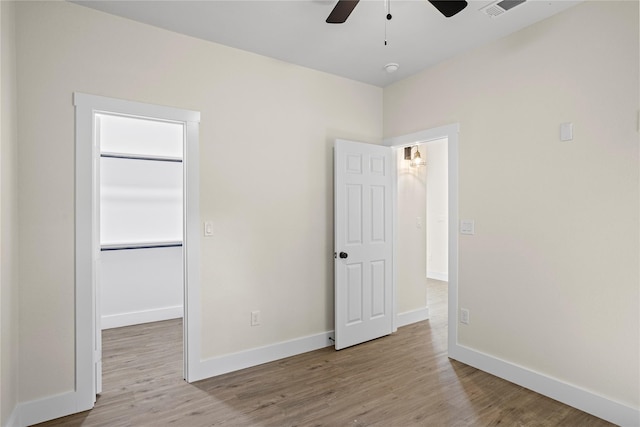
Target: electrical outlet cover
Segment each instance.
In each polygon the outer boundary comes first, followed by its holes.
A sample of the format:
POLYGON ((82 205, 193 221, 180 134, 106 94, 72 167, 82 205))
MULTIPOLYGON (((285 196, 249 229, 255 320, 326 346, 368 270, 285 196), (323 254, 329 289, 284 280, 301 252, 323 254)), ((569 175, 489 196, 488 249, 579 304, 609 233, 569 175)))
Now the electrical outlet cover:
POLYGON ((469 310, 467 309, 461 309, 460 312, 460 322, 464 324, 469 324, 469 310))

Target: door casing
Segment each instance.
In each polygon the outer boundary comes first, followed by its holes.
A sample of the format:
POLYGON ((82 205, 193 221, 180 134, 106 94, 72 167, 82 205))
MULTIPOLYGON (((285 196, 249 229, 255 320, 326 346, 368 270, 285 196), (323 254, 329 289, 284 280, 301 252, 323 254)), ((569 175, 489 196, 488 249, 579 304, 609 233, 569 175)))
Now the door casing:
POLYGON ((200 361, 201 337, 200 295, 199 200, 199 112, 74 92, 76 168, 75 187, 75 350, 75 406, 77 412, 92 409, 96 399, 96 363, 100 356, 96 352, 96 261, 99 255, 99 233, 97 189, 99 182, 99 148, 96 143, 94 118, 96 113, 111 113, 183 123, 185 128, 184 167, 184 234, 183 249, 184 283, 184 378, 190 382, 197 374, 200 361))

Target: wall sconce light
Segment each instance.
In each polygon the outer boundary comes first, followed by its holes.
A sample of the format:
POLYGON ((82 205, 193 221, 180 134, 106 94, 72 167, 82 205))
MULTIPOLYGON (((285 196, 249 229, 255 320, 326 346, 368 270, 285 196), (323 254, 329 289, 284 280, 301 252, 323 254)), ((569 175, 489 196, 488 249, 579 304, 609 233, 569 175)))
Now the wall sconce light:
POLYGON ((426 163, 425 159, 422 159, 421 155, 417 146, 416 147, 416 151, 410 164, 410 166, 415 167, 421 167, 426 165, 426 163))
POLYGON ((412 153, 412 147, 408 146, 410 147, 404 147, 404 160, 412 160, 412 156, 411 151, 412 153))
POLYGON ((422 158, 417 145, 415 146, 416 150, 412 156, 412 151, 413 147, 404 147, 404 160, 410 160, 410 167, 420 167, 426 165, 426 161, 422 158))

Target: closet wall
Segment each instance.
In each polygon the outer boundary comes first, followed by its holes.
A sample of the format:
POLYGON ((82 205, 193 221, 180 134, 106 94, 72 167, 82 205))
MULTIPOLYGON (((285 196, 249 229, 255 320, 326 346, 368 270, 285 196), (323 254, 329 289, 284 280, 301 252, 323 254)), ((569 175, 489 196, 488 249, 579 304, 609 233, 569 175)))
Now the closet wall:
POLYGON ((182 158, 183 144, 183 127, 179 124, 105 114, 97 116, 97 133, 100 144, 100 237, 101 245, 100 284, 102 329, 183 317, 183 289, 182 246, 183 224, 182 192, 183 172, 182 158))

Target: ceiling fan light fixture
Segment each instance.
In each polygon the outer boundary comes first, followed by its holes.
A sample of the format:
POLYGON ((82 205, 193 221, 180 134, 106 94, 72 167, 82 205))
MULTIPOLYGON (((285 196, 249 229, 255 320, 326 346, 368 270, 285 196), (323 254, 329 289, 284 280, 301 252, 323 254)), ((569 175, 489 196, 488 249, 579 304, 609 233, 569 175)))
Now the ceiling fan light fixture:
POLYGON ((384 68, 387 73, 391 74, 395 72, 399 69, 399 64, 395 63, 389 63, 384 66, 384 68))

